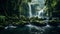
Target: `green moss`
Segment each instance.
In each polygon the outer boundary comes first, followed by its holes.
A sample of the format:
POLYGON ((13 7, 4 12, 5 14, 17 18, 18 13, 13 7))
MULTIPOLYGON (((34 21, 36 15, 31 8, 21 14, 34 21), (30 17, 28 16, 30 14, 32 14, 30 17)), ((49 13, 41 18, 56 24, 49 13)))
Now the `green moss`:
POLYGON ((57 5, 57 1, 55 0, 53 2, 52 0, 51 6, 54 7, 57 5))

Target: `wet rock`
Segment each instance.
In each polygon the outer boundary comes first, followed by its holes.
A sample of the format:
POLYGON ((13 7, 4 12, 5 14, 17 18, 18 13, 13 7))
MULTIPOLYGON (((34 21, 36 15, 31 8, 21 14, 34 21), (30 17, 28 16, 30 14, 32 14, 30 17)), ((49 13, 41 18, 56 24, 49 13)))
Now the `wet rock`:
POLYGON ((36 22, 32 22, 31 24, 38 26, 46 26, 46 23, 36 22))
POLYGON ((47 23, 51 26, 58 26, 60 22, 56 21, 52 21, 47 23))

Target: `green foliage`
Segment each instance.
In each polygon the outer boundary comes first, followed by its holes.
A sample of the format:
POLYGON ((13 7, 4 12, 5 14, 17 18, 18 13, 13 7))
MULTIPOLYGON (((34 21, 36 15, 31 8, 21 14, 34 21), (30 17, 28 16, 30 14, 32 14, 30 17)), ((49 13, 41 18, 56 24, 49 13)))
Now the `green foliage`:
POLYGON ((59 1, 60 3, 60 0, 46 0, 46 4, 45 2, 46 6, 46 11, 48 12, 49 16, 50 17, 54 16, 53 15, 55 16, 57 16, 53 14, 55 13, 54 12, 58 15, 59 15, 60 9, 59 10, 60 5, 59 1))
POLYGON ((57 2, 58 1, 54 0, 53 2, 52 0, 51 6, 54 7, 56 6, 57 2))
POLYGON ((5 16, 0 16, 0 25, 4 25, 5 23, 4 24, 5 20, 5 16))

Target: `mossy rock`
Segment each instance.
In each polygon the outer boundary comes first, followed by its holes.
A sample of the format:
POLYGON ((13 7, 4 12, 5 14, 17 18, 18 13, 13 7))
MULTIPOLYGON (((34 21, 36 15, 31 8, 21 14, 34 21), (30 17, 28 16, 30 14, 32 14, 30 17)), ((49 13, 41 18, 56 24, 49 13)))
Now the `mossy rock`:
POLYGON ((42 26, 40 27, 45 26, 46 26, 46 23, 44 22, 38 21, 34 21, 30 23, 37 26, 42 26))
POLYGON ((18 26, 24 26, 28 24, 28 22, 26 21, 21 20, 20 22, 14 23, 18 26))

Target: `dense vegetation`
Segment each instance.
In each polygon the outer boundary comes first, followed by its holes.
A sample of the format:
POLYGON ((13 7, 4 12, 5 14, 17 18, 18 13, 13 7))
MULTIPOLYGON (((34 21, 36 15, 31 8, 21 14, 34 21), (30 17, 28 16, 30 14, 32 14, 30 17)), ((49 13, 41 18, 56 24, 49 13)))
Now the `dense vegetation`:
POLYGON ((46 7, 46 11, 47 11, 49 15, 48 15, 50 18, 49 24, 52 25, 58 25, 60 22, 60 2, 59 4, 60 0, 46 0, 46 4, 45 2, 46 7))
POLYGON ((59 15, 60 11, 60 2, 59 4, 60 0, 46 0, 47 11, 51 14, 48 16, 53 17, 60 17, 60 13, 59 15))
MULTIPOLYGON (((4 26, 10 24, 16 25, 20 25, 24 24, 28 22, 35 23, 37 23, 42 24, 39 22, 46 19, 40 19, 36 17, 37 18, 32 17, 31 19, 26 17, 28 16, 28 13, 29 9, 28 11, 29 6, 28 8, 28 2, 31 2, 31 0, 0 0, 0 26, 4 26), (34 21, 36 22, 31 22, 34 21)), ((59 20, 60 18, 59 19, 60 15, 60 2, 59 4, 60 0, 46 0, 45 6, 46 4, 46 9, 45 9, 48 13, 49 15, 48 16, 53 18, 53 17, 57 18, 57 16, 59 20)), ((57 19, 56 18, 56 20, 57 20, 57 19)), ((43 23, 44 25, 44 22, 43 23)))

